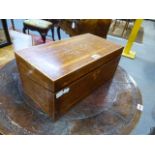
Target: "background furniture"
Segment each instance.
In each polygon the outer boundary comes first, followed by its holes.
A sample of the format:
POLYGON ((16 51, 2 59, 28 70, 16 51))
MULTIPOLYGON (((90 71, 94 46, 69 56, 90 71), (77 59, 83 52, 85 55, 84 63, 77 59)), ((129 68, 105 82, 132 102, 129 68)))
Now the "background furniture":
POLYGON ((114 31, 117 24, 119 24, 121 22, 125 22, 125 23, 121 36, 123 37, 125 31, 129 28, 129 24, 132 22, 136 22, 135 21, 134 19, 116 19, 114 24, 112 32, 113 31, 114 31))
POLYGON ((12 29, 15 30, 15 26, 14 21, 13 19, 10 19, 11 23, 12 29))
MULTIPOLYGON (((57 29, 57 33, 59 41, 61 39, 60 30, 60 23, 62 19, 46 19, 47 21, 52 22, 54 28, 55 27, 57 29)), ((55 41, 54 36, 54 30, 53 33, 53 38, 55 41)))
POLYGON ((7 22, 6 19, 0 19, 0 47, 3 47, 11 44, 11 41, 10 36, 8 30, 7 22))
POLYGON ((23 26, 23 31, 25 34, 27 29, 29 34, 29 30, 36 31, 38 31, 41 36, 43 40, 43 42, 46 42, 46 37, 49 30, 51 29, 52 34, 52 38, 54 41, 54 28, 52 23, 44 20, 35 19, 31 19, 29 20, 25 20, 23 24, 24 28, 23 26))
POLYGON ((73 36, 86 33, 91 33, 97 35, 101 37, 106 38, 110 25, 112 21, 111 19, 79 19, 49 19, 49 21, 51 21, 57 29, 57 34, 59 39, 61 39, 60 30, 61 29, 65 31, 65 32, 71 36, 73 36))
POLYGON ((112 20, 110 19, 89 19, 91 20, 87 19, 79 20, 73 19, 75 20, 62 20, 59 25, 60 25, 61 30, 62 29, 71 36, 74 36, 79 34, 90 33, 97 35, 101 37, 106 38, 110 25, 112 20), (74 21, 74 25, 73 27, 73 23, 74 21))

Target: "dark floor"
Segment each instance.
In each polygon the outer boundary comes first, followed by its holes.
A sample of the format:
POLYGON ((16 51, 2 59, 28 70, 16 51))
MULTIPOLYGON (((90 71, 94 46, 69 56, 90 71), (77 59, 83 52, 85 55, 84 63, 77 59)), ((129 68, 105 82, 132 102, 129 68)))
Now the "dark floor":
MULTIPOLYGON (((140 134, 149 134, 150 132, 150 128, 154 127, 155 125, 155 99, 154 95, 155 89, 155 42, 155 22, 147 21, 146 20, 143 22, 144 32, 144 39, 142 44, 136 43, 134 43, 132 50, 136 52, 136 58, 133 60, 123 57, 121 58, 120 65, 121 66, 134 78, 137 83, 137 84, 140 89, 142 95, 144 108, 143 112, 139 121, 136 126, 131 133, 135 135, 140 134)), ((117 43, 125 46, 127 40, 119 38, 118 37, 108 36, 108 40, 110 40, 117 43)), ((15 25, 16 29, 22 30, 23 25, 22 24, 22 20, 15 20, 15 25)), ((67 37, 69 36, 62 31, 61 32, 62 39, 67 37)), ((51 37, 51 32, 48 33, 49 37, 51 37)), ((10 25, 10 21, 8 21, 9 26, 10 25)), ((56 38, 57 40, 57 35, 56 38)))

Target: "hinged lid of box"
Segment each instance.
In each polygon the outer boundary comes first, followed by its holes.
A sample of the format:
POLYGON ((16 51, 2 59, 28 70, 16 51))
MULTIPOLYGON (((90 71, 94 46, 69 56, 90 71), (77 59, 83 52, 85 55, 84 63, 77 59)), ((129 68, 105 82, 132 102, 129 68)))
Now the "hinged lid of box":
MULTIPOLYGON (((46 80, 36 81, 45 87, 53 92, 56 92, 65 87, 79 78, 83 76, 94 69, 119 56, 120 56, 123 47, 115 44, 100 37, 90 34, 85 34, 73 37, 67 39, 48 43, 22 50, 16 52, 16 56, 23 60, 24 63, 29 65, 30 73, 39 74, 35 77, 45 76, 48 84, 44 84, 46 80)), ((31 75, 30 78, 34 78, 31 75)))

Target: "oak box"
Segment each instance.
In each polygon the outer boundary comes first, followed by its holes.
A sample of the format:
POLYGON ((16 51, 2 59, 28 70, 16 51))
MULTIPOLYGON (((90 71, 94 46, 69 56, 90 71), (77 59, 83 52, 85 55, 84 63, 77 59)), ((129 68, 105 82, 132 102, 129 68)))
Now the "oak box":
POLYGON ((90 34, 85 34, 73 37, 63 40, 44 44, 25 49, 20 51, 15 52, 16 60, 22 83, 24 91, 41 109, 53 118, 53 120, 57 120, 61 116, 67 112, 70 108, 92 92, 94 90, 101 85, 112 78, 117 67, 123 48, 119 45, 113 43, 97 36, 90 34))

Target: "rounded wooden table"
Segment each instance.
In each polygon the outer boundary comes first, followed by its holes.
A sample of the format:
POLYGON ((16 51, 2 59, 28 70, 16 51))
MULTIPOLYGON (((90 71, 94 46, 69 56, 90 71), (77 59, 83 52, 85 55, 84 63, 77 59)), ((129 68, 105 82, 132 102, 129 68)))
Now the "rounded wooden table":
POLYGON ((137 104, 142 104, 142 100, 140 92, 135 83, 133 79, 120 67, 118 67, 114 76, 112 80, 100 87, 74 107, 65 115, 58 120, 59 121, 54 122, 44 113, 37 109, 31 106, 30 102, 32 102, 23 92, 22 87, 16 65, 15 59, 0 70, 0 132, 3 134, 54 134, 58 135, 63 134, 101 134, 130 134, 131 130, 134 128, 140 117, 140 112, 137 108, 137 104))

